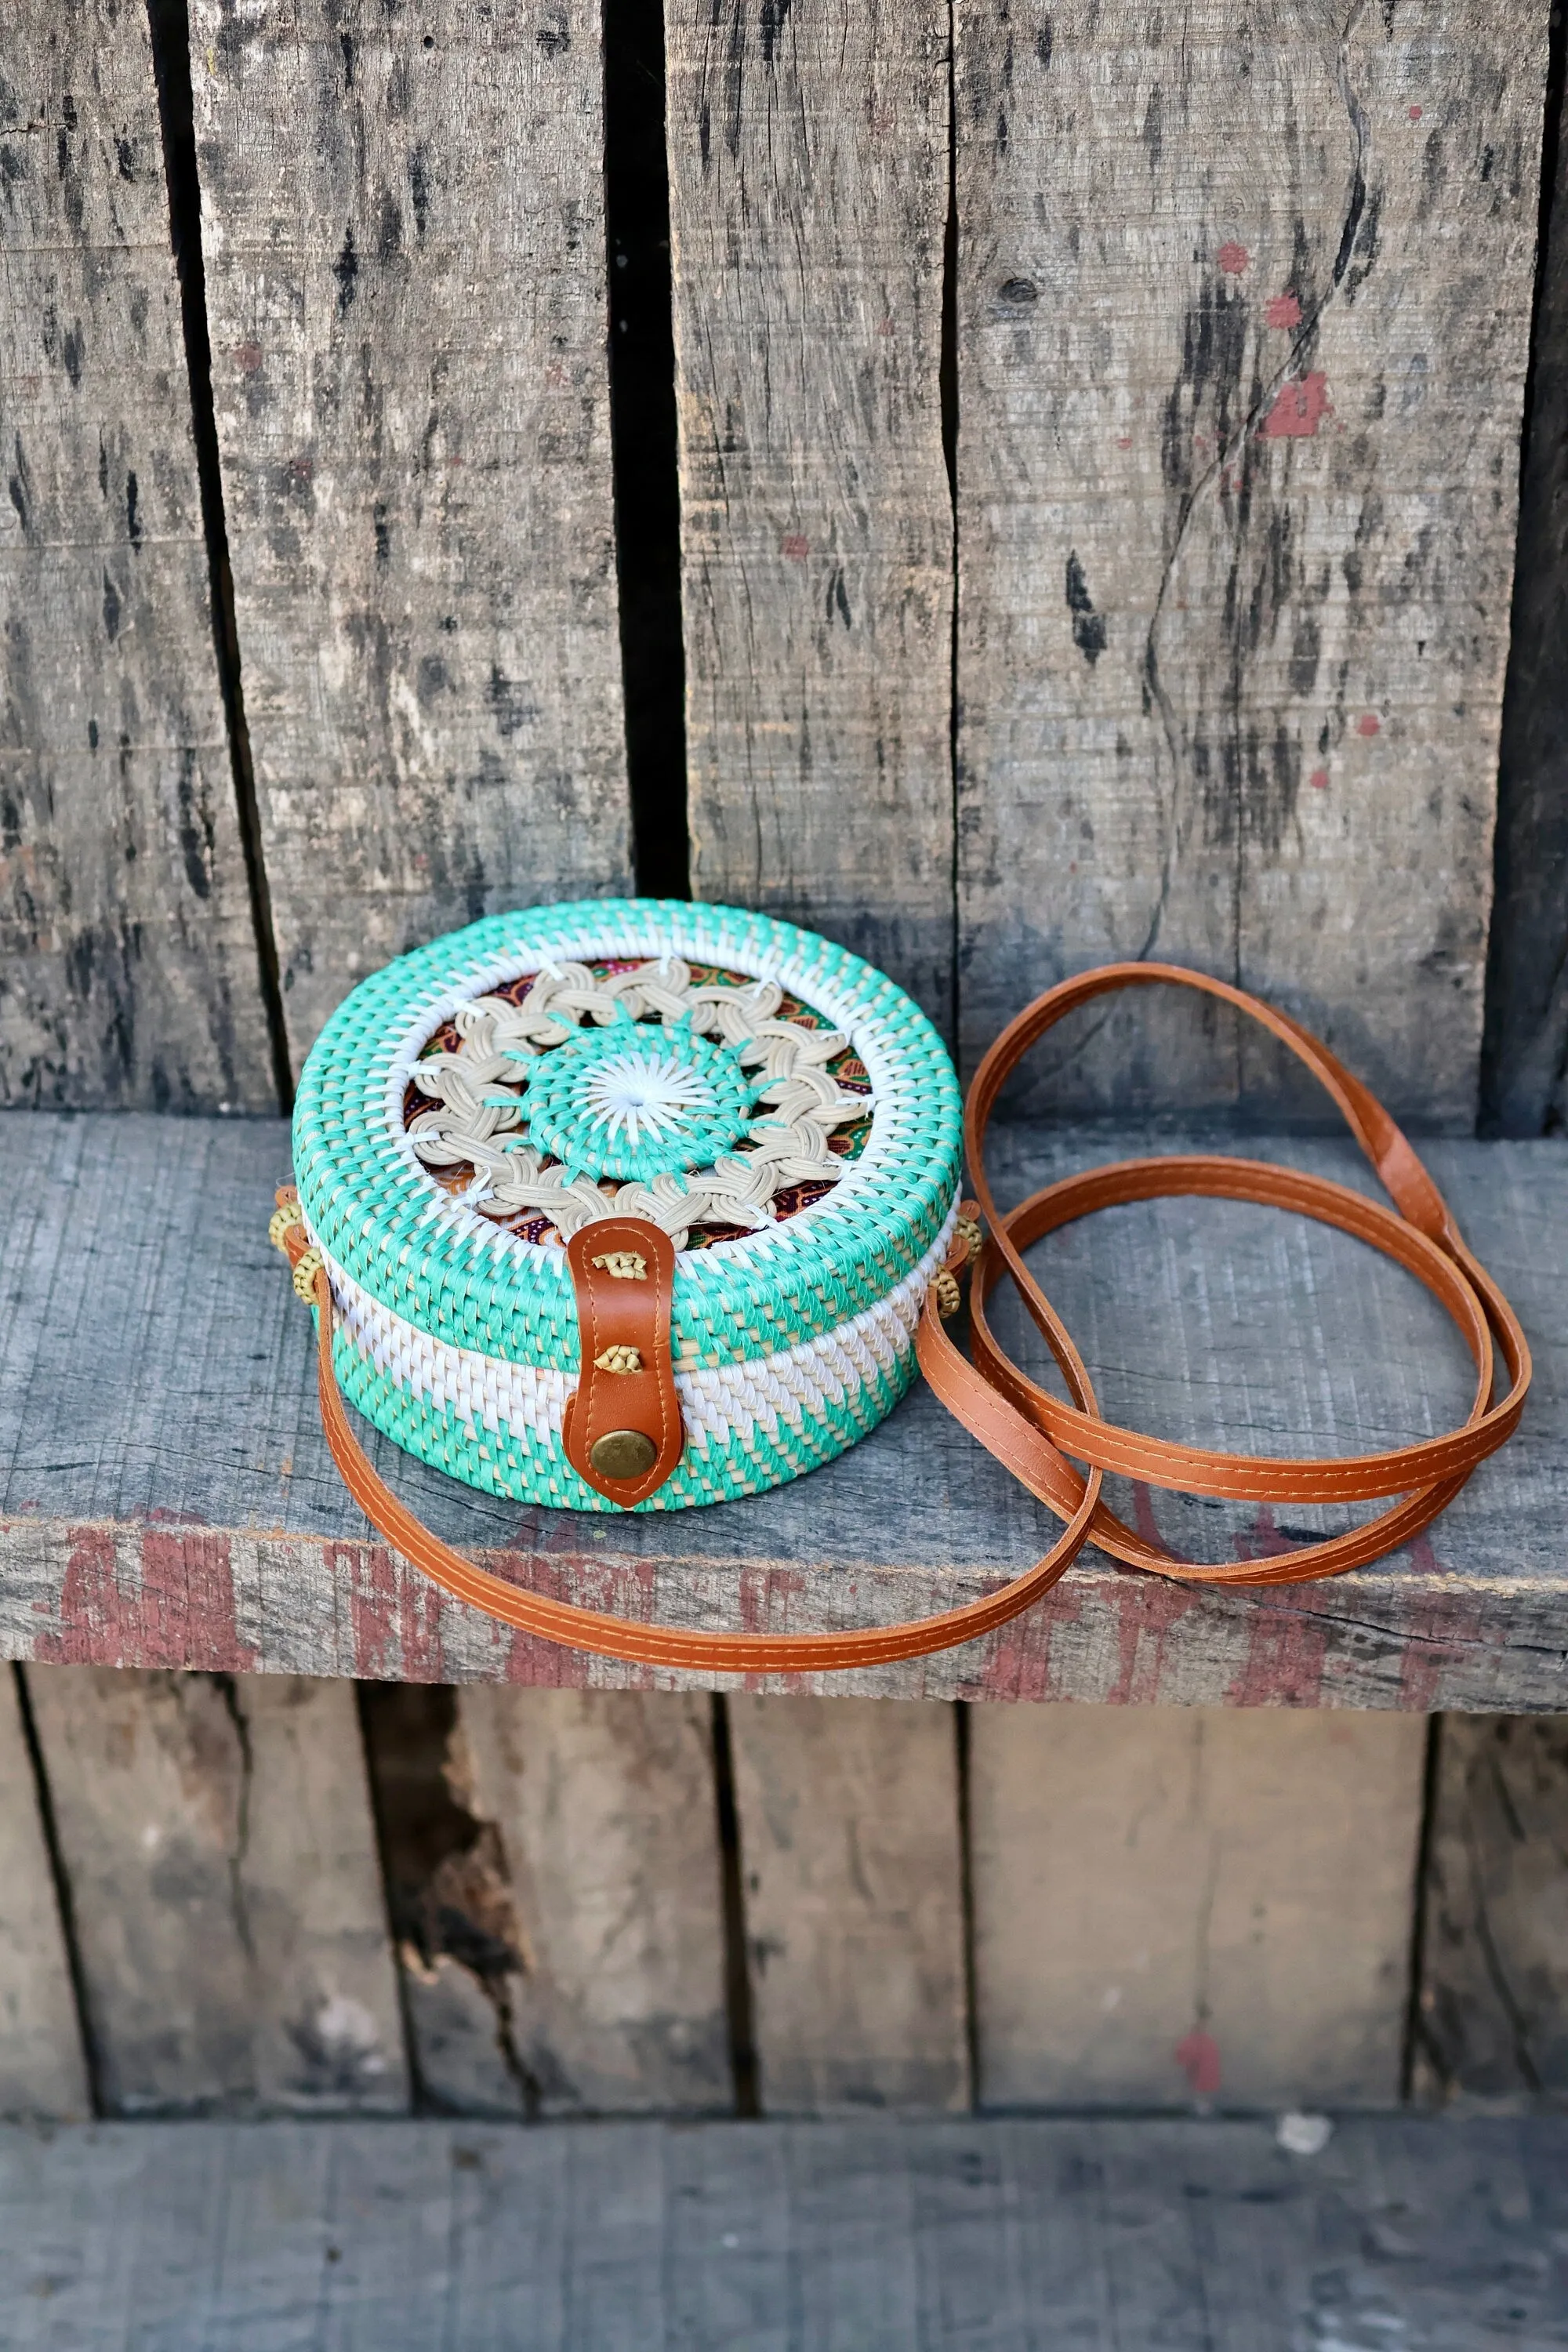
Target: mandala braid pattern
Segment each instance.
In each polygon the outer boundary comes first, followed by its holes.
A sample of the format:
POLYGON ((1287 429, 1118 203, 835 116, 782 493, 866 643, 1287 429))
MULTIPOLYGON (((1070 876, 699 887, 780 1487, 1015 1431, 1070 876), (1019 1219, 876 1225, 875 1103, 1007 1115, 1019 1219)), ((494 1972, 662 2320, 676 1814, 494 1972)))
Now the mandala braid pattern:
POLYGON ((458 1048, 426 1055, 412 1067, 413 1085, 436 1106, 408 1121, 415 1150, 428 1168, 472 1167, 466 1203, 499 1219, 531 1211, 545 1215, 563 1238, 610 1214, 633 1214, 658 1224, 685 1249, 693 1225, 756 1229, 774 1222, 780 1188, 802 1182, 837 1183, 848 1164, 828 1147, 833 1131, 875 1108, 873 1094, 843 1087, 827 1068, 850 1045, 842 1030, 808 1025, 782 1013, 785 992, 773 979, 742 984, 695 982, 689 962, 673 955, 600 978, 581 962, 545 966, 520 1004, 493 994, 458 1008, 458 1048))

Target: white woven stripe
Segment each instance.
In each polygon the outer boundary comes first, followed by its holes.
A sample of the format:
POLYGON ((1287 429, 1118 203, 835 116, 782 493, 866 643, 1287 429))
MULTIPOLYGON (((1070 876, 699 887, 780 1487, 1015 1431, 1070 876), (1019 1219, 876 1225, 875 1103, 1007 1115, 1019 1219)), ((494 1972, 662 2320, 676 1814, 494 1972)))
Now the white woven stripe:
MULTIPOLYGON (((889 1376, 910 1352, 925 1294, 948 1246, 956 1213, 956 1202, 935 1244, 911 1274, 877 1305, 825 1335, 784 1351, 722 1367, 676 1370, 675 1379, 689 1441, 701 1447, 751 1437, 758 1424, 773 1438, 781 1420, 799 1430, 806 1415, 851 1400, 879 1372, 889 1376)), ((437 1341, 373 1298, 326 1260, 340 1323, 354 1346, 389 1380, 440 1410, 452 1409, 465 1421, 538 1444, 558 1443, 564 1405, 576 1385, 576 1375, 554 1369, 516 1364, 437 1341)))

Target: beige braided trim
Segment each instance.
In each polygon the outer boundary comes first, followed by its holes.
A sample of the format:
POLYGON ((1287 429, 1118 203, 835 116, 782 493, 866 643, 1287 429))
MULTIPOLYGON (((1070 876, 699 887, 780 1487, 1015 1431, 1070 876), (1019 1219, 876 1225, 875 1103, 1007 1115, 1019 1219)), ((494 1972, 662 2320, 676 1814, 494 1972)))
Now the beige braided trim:
POLYGON ((693 982, 686 961, 671 956, 599 980, 581 962, 542 966, 521 1006, 491 995, 458 1007, 452 1017, 462 1041, 457 1052, 428 1055, 411 1066, 413 1083, 437 1106, 416 1115, 407 1129, 416 1155, 429 1168, 471 1164, 478 1173, 465 1203, 498 1219, 530 1211, 547 1215, 563 1238, 611 1213, 647 1219, 684 1248, 693 1224, 725 1224, 753 1230, 774 1223, 773 1197, 782 1187, 804 1181, 837 1182, 852 1165, 828 1150, 833 1129, 874 1109, 875 1097, 840 1089, 825 1066, 851 1044, 844 1031, 811 1028, 778 1015, 784 991, 772 979, 741 987, 693 982), (488 1088, 520 1085, 519 1059, 563 1044, 582 1023, 609 1024, 620 1004, 635 1021, 651 1014, 665 1022, 690 1013, 693 1029, 735 1048, 741 1064, 765 1080, 748 1152, 726 1155, 681 1181, 671 1175, 607 1188, 584 1174, 572 1181, 531 1149, 505 1149, 502 1139, 524 1127, 521 1095, 515 1107, 484 1098, 488 1088))

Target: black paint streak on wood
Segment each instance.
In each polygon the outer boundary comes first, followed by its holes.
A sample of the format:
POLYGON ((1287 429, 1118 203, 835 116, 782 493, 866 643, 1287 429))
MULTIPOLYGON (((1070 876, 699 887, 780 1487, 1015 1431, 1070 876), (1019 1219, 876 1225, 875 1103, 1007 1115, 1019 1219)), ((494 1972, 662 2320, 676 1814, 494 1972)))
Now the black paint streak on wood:
POLYGON ((80 2037, 92 2115, 101 2117, 108 2113, 103 2092, 101 2066, 77 1930, 72 1890, 59 1840, 51 1793, 38 1737, 26 1671, 19 1664, 9 1667, 16 1687, 20 1724, 29 1760, 40 1825, 53 1883, 80 2037))
POLYGON ((1480 1132, 1488 1136, 1525 1137, 1568 1130, 1568 671, 1562 656, 1568 635, 1568 140, 1563 136, 1568 95, 1568 27, 1561 4, 1552 13, 1542 173, 1541 221, 1530 362, 1525 389, 1520 512, 1510 654, 1501 724, 1494 879, 1482 1055, 1480 1132))
POLYGON ((647 896, 689 898, 679 530, 680 524, 666 113, 663 8, 646 0, 605 0, 604 17, 606 222, 610 320, 609 364, 612 457, 627 762, 637 889, 647 896))
POLYGON ((253 764, 246 717, 211 375, 211 351, 206 312, 186 0, 147 0, 170 211, 171 243, 180 290, 197 473, 209 566, 215 642, 258 962, 258 974, 280 1109, 291 1109, 294 1084, 288 1053, 279 966, 258 811, 253 764))
POLYGON ((723 1693, 712 1694, 711 1733, 721 1874, 725 1973, 725 1991, 735 2113, 741 2118, 755 2118, 760 2113, 756 2054, 745 1916, 745 1900, 728 1703, 723 1693))

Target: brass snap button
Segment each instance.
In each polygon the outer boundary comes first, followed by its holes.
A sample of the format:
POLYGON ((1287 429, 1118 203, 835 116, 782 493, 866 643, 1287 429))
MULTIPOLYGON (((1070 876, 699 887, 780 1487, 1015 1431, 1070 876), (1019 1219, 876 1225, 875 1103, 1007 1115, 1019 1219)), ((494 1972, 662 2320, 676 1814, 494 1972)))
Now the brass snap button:
POLYGON ((589 1451, 589 1463, 598 1476, 616 1481, 632 1481, 644 1475, 652 1468, 658 1453, 654 1441, 639 1430, 621 1430, 606 1433, 595 1441, 589 1451))

